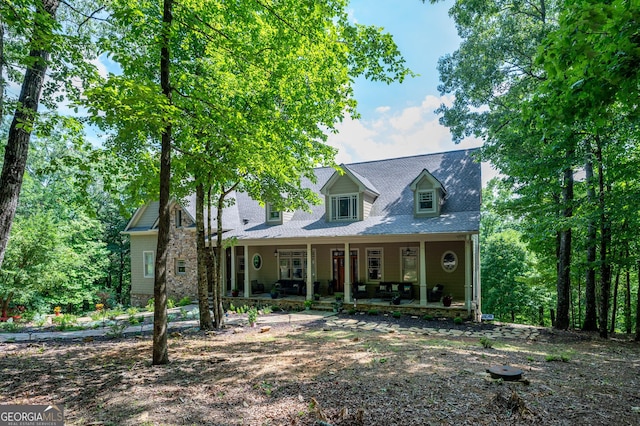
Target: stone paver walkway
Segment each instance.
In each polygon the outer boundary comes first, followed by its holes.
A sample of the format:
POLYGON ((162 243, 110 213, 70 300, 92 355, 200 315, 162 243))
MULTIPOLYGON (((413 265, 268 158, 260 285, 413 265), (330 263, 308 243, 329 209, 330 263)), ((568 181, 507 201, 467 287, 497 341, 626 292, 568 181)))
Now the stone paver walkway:
POLYGON ((326 326, 330 327, 347 328, 355 330, 374 331, 385 333, 418 334, 433 336, 450 337, 468 337, 477 338, 486 337, 492 339, 507 339, 536 340, 540 335, 540 329, 532 326, 514 325, 501 325, 491 329, 481 330, 475 329, 471 326, 468 330, 453 328, 444 328, 422 327, 415 326, 409 327, 402 327, 397 324, 393 324, 382 319, 378 321, 371 320, 370 317, 365 320, 360 320, 357 318, 348 318, 348 319, 333 317, 326 318, 326 326))
MULTIPOLYGON (((445 337, 468 337, 477 338, 535 340, 540 336, 540 329, 536 327, 519 325, 501 325, 491 329, 477 330, 472 326, 468 329, 423 327, 417 326, 405 327, 386 321, 384 317, 375 319, 370 316, 365 317, 341 318, 332 312, 311 310, 287 314, 259 316, 257 322, 257 326, 263 326, 271 324, 294 323, 301 323, 324 320, 326 328, 345 328, 354 330, 373 331, 385 333, 416 334, 445 337)), ((82 339, 109 335, 113 331, 109 326, 100 328, 71 331, 38 331, 14 333, 0 333, 0 343, 12 342, 37 341, 57 339, 82 339)), ((152 331, 153 324, 146 324, 129 326, 120 331, 124 334, 135 334, 152 331)), ((198 320, 184 320, 169 323, 169 329, 198 328, 198 320)), ((229 325, 239 326, 246 325, 246 318, 230 314, 224 322, 229 325)))

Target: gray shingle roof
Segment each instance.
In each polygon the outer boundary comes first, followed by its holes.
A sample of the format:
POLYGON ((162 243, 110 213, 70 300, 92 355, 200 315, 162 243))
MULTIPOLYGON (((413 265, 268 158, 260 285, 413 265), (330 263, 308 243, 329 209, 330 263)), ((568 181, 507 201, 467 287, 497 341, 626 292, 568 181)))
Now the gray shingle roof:
MULTIPOLYGON (((231 194, 235 199, 234 205, 225 209, 223 219, 223 228, 228 231, 225 236, 247 239, 350 236, 361 235, 396 235, 468 232, 475 233, 479 232, 481 192, 481 165, 472 157, 477 149, 471 149, 349 164, 345 166, 367 186, 380 194, 373 204, 369 217, 363 221, 349 222, 326 222, 324 204, 312 206, 310 212, 296 211, 291 220, 281 225, 266 225, 264 207, 244 193, 231 194), (412 182, 425 168, 443 185, 447 195, 439 217, 427 218, 415 218, 413 212, 414 204, 413 193, 410 188, 412 182)), ((304 185, 320 194, 320 190, 336 171, 331 168, 317 168, 316 172, 317 180, 316 184, 306 181, 304 185)), ((190 197, 184 208, 195 218, 195 197, 190 197)))

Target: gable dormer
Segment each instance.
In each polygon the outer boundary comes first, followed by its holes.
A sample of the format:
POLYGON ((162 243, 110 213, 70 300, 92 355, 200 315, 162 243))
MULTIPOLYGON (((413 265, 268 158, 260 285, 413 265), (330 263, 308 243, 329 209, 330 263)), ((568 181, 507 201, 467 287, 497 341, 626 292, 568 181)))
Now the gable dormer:
POLYGON ((326 220, 331 222, 338 221, 357 221, 366 219, 369 215, 373 204, 380 194, 371 183, 369 180, 350 169, 342 163, 340 171, 336 171, 319 191, 325 196, 326 216, 326 220))
POLYGON ((419 217, 434 217, 440 215, 440 211, 446 196, 446 191, 438 179, 436 179, 428 170, 424 169, 411 183, 410 188, 414 194, 414 216, 419 217))
POLYGON ((283 211, 278 209, 274 207, 272 203, 265 203, 265 210, 266 216, 265 220, 267 225, 281 225, 286 222, 290 221, 294 214, 294 212, 283 211))

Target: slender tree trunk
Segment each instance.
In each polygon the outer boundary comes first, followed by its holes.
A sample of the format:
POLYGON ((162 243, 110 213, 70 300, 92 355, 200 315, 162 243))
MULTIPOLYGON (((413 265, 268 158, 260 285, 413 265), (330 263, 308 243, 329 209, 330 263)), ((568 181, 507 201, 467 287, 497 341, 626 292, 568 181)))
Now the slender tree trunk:
MULTIPOLYGON (((166 274, 167 247, 169 242, 170 214, 170 190, 172 126, 168 121, 162 133, 161 143, 159 209, 157 250, 155 266, 154 295, 154 308, 153 365, 168 364, 167 311, 166 274)), ((163 19, 163 27, 161 37, 161 50, 160 79, 163 93, 171 104, 170 69, 169 34, 172 23, 172 12, 173 0, 164 0, 163 19)))
POLYGON ((41 48, 49 43, 42 38, 51 33, 51 21, 55 19, 56 14, 59 4, 59 0, 42 0, 37 6, 32 33, 34 38, 29 43, 33 47, 29 52, 29 59, 25 62, 29 64, 26 70, 18 100, 18 104, 9 130, 2 171, 0 175, 0 268, 2 265, 9 237, 18 202, 28 155, 29 142, 37 112, 49 59, 50 51, 41 48))
MULTIPOLYGON (((572 231, 570 226, 566 225, 559 233, 558 258, 557 302, 557 314, 555 328, 560 329, 567 329, 569 325, 570 293, 571 243, 572 245, 572 231)), ((566 219, 572 217, 573 189, 573 171, 569 166, 564 172, 564 181, 561 204, 563 206, 563 218, 566 219)), ((567 158, 571 155, 567 153, 567 158)))
POLYGON ((602 338, 608 338, 608 330, 607 323, 608 323, 611 283, 611 267, 609 257, 608 259, 609 246, 611 242, 611 229, 608 216, 606 212, 604 168, 602 160, 602 151, 600 142, 597 138, 596 157, 598 162, 599 188, 598 200, 600 212, 600 259, 600 273, 599 328, 599 333, 602 338))
POLYGON ((200 328, 203 330, 209 330, 213 329, 213 325, 210 313, 208 288, 209 288, 207 276, 207 253, 205 232, 204 219, 204 201, 205 196, 203 184, 199 183, 196 188, 196 227, 197 249, 197 271, 198 283, 197 287, 198 291, 199 311, 200 328))
POLYGON ((222 221, 223 211, 226 194, 224 191, 218 196, 217 203, 217 212, 216 251, 215 274, 215 285, 217 298, 214 297, 214 312, 216 327, 218 328, 223 325, 224 315, 224 311, 222 301, 223 288, 222 277, 222 265, 224 260, 223 251, 223 240, 222 231, 223 233, 222 221))
POLYGON ((611 313, 611 321, 609 331, 610 334, 614 334, 615 330, 616 323, 617 303, 620 274, 619 270, 615 275, 615 281, 613 293, 613 299, 611 313))
MULTIPOLYGON (((631 310, 631 283, 629 267, 627 265, 625 276, 626 274, 625 299, 625 331, 627 335, 630 335, 632 331, 631 310)), ((630 256, 627 250, 627 258, 630 256)))
POLYGON ((635 341, 640 341, 640 261, 638 259, 637 264, 638 289, 636 300, 636 311, 635 332, 635 341))
POLYGON ((0 14, 0 128, 3 124, 4 118, 4 90, 5 86, 4 73, 4 65, 5 61, 4 48, 4 22, 0 14))
MULTIPOLYGON (((596 225, 594 220, 590 218, 587 225, 586 258, 587 266, 585 288, 585 319, 582 328, 585 331, 597 331, 597 311, 596 288, 596 273, 595 269, 596 261, 597 231, 596 225)), ((590 205, 594 205, 597 203, 594 186, 593 173, 593 163, 591 155, 591 146, 587 142, 587 159, 585 165, 585 170, 587 190, 587 197, 590 205)))

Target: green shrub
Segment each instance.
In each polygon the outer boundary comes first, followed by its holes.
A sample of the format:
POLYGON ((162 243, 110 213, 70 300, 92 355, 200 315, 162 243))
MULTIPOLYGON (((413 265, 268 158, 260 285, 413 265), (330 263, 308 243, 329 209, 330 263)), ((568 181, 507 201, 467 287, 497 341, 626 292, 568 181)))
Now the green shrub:
POLYGON ((493 342, 492 340, 485 336, 484 336, 480 338, 480 344, 485 348, 489 349, 493 347, 493 342))
POLYGON ((272 313, 273 310, 271 306, 266 306, 262 308, 263 315, 264 314, 268 314, 272 313))
POLYGON ((154 298, 150 298, 147 303, 145 307, 145 309, 149 312, 153 312, 154 310, 154 298))
POLYGON ((170 309, 175 307, 176 305, 176 304, 174 300, 175 299, 169 298, 167 300, 167 308, 170 309))
POLYGON ((140 310, 136 307, 130 307, 126 309, 126 313, 131 316, 137 314, 139 311, 140 310))
POLYGON ((252 325, 256 323, 258 315, 258 310, 254 307, 252 307, 247 310, 247 316, 249 324, 250 325, 252 325))
POLYGON ((463 324, 464 321, 462 317, 455 317, 453 321, 455 322, 453 323, 459 325, 463 324))
POLYGON ((401 312, 397 311, 393 311, 395 312, 392 312, 392 316, 395 318, 401 318, 402 315, 401 312))
POLYGON ((378 315, 378 310, 374 309, 370 309, 367 311, 368 315, 378 315))
POLYGON ((57 325, 57 329, 61 331, 68 330, 76 325, 77 321, 77 316, 70 314, 60 314, 62 315, 52 317, 52 322, 57 325))
POLYGON ((349 315, 355 315, 357 311, 356 310, 352 308, 352 310, 351 308, 348 312, 349 315))
POLYGON ((423 320, 427 321, 431 321, 435 318, 432 315, 426 314, 423 317, 422 316, 423 320))
POLYGON ((189 305, 191 304, 191 300, 189 296, 185 296, 177 302, 177 306, 181 306, 180 307, 189 305))

